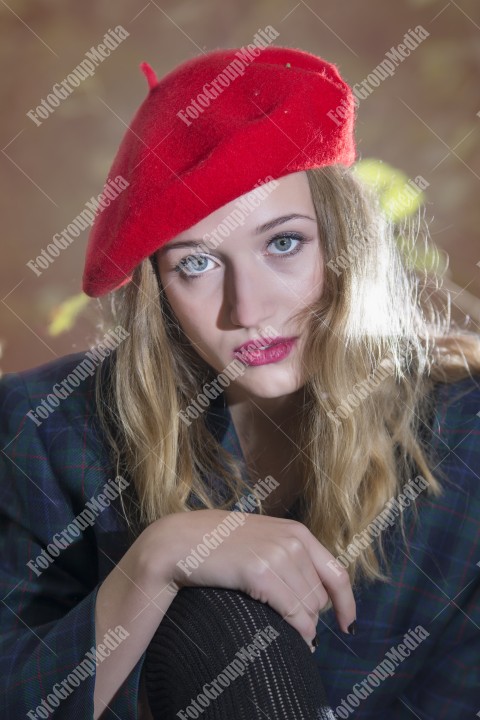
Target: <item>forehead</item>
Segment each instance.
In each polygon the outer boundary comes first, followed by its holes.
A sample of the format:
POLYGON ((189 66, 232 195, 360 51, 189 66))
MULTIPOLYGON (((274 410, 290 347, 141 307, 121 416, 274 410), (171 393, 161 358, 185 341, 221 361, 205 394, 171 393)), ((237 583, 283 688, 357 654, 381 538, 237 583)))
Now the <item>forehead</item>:
POLYGON ((173 240, 199 238, 225 223, 231 227, 237 225, 241 231, 251 230, 281 214, 286 215, 296 213, 314 216, 314 208, 306 173, 303 171, 286 175, 274 181, 258 186, 251 191, 237 198, 213 212, 191 227, 179 234, 173 240))

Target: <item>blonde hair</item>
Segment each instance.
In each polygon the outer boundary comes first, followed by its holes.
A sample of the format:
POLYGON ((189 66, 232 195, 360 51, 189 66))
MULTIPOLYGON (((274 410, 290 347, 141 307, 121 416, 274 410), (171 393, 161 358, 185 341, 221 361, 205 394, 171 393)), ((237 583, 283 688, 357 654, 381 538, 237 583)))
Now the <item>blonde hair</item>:
MULTIPOLYGON (((385 508, 388 500, 399 493, 405 480, 420 474, 428 483, 426 494, 437 498, 443 490, 431 471, 435 459, 430 456, 419 434, 433 412, 432 392, 434 382, 453 382, 480 370, 480 336, 466 330, 456 330, 451 320, 448 295, 438 308, 431 278, 408 268, 396 241, 397 229, 386 220, 373 193, 362 184, 349 167, 333 166, 307 171, 325 265, 323 296, 297 314, 308 339, 303 357, 304 401, 298 428, 298 442, 305 487, 301 500, 301 519, 313 534, 336 558, 385 508)), ((132 281, 110 295, 111 319, 130 333, 129 340, 118 345, 108 378, 97 376, 96 397, 99 416, 118 473, 132 478, 136 496, 123 511, 134 536, 159 517, 192 509, 189 499, 192 492, 204 507, 229 510, 252 487, 242 480, 241 462, 221 447, 207 427, 202 416, 187 426, 179 415, 214 377, 214 371, 200 358, 180 328, 147 257, 134 271, 132 281), (208 491, 211 477, 223 478, 228 495, 223 502, 208 491)), ((381 535, 347 565, 352 583, 362 574, 367 580, 388 580, 378 561, 387 562, 381 535)), ((428 237, 420 232, 422 221, 404 224, 400 232, 412 255, 428 237)), ((400 525, 405 545, 404 521, 400 513, 400 525)))

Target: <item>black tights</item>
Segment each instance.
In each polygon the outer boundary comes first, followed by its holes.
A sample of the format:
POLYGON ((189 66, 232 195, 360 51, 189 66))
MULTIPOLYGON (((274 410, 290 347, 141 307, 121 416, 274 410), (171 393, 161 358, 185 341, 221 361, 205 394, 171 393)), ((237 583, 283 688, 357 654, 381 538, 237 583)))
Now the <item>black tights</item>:
POLYGON ((327 720, 335 718, 326 697, 320 673, 310 649, 300 634, 268 605, 255 600, 243 592, 211 587, 186 587, 179 591, 159 626, 147 650, 145 665, 146 688, 153 717, 157 720, 200 717, 206 720, 327 720))

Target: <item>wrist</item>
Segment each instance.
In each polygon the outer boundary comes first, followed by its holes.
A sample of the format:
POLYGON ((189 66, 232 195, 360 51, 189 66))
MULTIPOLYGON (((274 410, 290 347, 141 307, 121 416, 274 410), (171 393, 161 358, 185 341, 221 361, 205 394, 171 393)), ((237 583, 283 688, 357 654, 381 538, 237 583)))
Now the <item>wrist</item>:
POLYGON ((172 553, 172 544, 171 539, 168 535, 166 517, 154 522, 143 531, 132 546, 132 556, 130 560, 132 576, 145 591, 155 589, 155 595, 164 588, 174 596, 180 589, 174 579, 174 571, 175 565, 172 553))

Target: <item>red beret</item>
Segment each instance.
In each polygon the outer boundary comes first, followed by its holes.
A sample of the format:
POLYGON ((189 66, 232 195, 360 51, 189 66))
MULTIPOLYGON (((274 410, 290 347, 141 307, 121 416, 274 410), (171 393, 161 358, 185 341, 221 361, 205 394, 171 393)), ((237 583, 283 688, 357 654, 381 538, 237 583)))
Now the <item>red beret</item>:
POLYGON ((336 163, 351 165, 355 160, 354 121, 354 99, 351 89, 340 76, 335 66, 308 52, 284 47, 250 45, 245 48, 216 50, 184 62, 158 81, 154 71, 145 62, 140 65, 149 82, 149 93, 137 111, 122 141, 109 173, 104 194, 115 199, 106 200, 98 211, 89 236, 83 279, 83 290, 89 296, 98 297, 129 282, 135 266, 181 232, 194 225, 212 212, 263 183, 295 172, 336 163))

